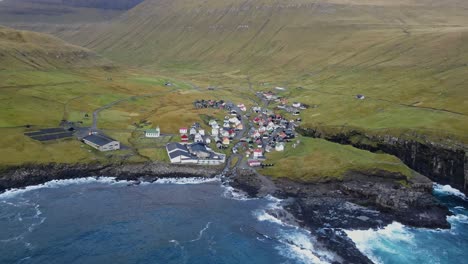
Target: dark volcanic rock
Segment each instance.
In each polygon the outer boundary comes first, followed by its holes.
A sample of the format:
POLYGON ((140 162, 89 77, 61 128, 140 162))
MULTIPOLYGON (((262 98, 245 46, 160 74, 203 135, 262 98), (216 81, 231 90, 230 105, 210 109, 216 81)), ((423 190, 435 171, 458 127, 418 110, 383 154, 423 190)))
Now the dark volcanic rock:
POLYGON ((448 184, 455 188, 462 190, 468 194, 468 165, 467 146, 446 139, 444 143, 437 142, 433 142, 428 139, 418 135, 398 136, 384 135, 386 136, 379 136, 369 135, 357 130, 343 131, 339 130, 332 132, 325 132, 318 128, 301 128, 297 130, 303 135, 318 138, 322 138, 337 143, 351 145, 358 148, 374 152, 381 151, 394 155, 402 160, 408 166, 414 170, 428 177, 434 181, 443 184, 448 184))
POLYGON ((26 165, 4 169, 0 174, 0 192, 8 189, 40 184, 53 180, 81 178, 91 176, 104 176, 115 177, 119 180, 137 180, 154 181, 158 178, 171 177, 177 178, 190 177, 200 177, 209 178, 214 177, 222 171, 222 167, 189 166, 173 165, 165 163, 142 163, 138 164, 111 164, 58 164, 36 165, 26 165))
MULTIPOLYGON (((382 171, 376 171, 371 174, 365 174, 358 172, 350 172, 341 180, 317 183, 299 183, 284 179, 274 180, 276 188, 270 188, 272 195, 289 200, 282 206, 295 217, 298 224, 309 229, 317 241, 318 245, 336 254, 336 263, 373 263, 358 250, 352 240, 347 237, 343 229, 371 229, 382 228, 395 221, 414 227, 439 228, 450 228, 446 218, 450 213, 446 207, 440 205, 432 195, 432 182, 424 176, 416 174, 403 185, 405 177, 399 174, 382 171)), ((260 193, 264 179, 259 178, 257 173, 236 173, 232 180, 233 186, 241 189, 252 195, 260 193)), ((266 211, 271 215, 281 219, 290 220, 287 214, 266 211)))

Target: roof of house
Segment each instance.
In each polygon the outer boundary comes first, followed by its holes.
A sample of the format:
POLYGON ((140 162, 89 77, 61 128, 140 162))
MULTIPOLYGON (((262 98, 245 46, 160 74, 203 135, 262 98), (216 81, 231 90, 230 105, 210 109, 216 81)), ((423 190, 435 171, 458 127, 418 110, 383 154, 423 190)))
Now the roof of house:
POLYGON ((169 156, 171 159, 181 156, 189 158, 193 157, 188 153, 188 152, 180 150, 176 150, 176 151, 169 153, 169 156))
POLYGON ((194 143, 190 145, 190 147, 192 150, 193 151, 207 151, 206 146, 202 143, 194 143))
POLYGON ((95 144, 99 146, 103 146, 110 143, 116 141, 112 139, 104 136, 103 135, 93 134, 88 136, 87 136, 82 139, 85 140, 95 144))
POLYGON ((156 129, 149 129, 144 132, 148 133, 159 133, 160 131, 160 129, 158 128, 154 128, 156 129))
POLYGON ((168 143, 166 147, 169 152, 179 149, 179 150, 183 150, 185 151, 187 150, 186 146, 183 145, 179 143, 175 142, 168 143))

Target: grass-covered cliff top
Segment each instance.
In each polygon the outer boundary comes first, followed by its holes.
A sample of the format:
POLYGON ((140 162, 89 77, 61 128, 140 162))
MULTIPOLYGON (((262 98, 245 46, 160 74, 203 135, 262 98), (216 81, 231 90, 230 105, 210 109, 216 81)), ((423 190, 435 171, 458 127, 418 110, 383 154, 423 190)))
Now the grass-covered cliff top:
POLYGON ((371 172, 379 170, 398 173, 407 177, 411 177, 413 171, 405 165, 397 158, 391 155, 373 153, 366 151, 357 149, 351 146, 346 146, 329 142, 325 140, 301 137, 297 147, 293 148, 288 144, 284 152, 273 152, 266 155, 268 159, 268 163, 273 163, 274 167, 268 167, 261 170, 261 173, 276 178, 287 178, 304 182, 314 182, 332 179, 341 179, 346 172, 354 171, 371 172))

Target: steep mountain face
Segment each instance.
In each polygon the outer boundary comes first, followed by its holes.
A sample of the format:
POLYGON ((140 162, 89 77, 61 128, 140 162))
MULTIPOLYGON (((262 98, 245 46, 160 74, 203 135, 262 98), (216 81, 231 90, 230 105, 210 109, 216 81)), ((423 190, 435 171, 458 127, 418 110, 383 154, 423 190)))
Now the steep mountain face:
POLYGON ((24 31, 20 31, 0 26, 0 70, 37 69, 66 68, 89 67, 107 64, 108 62, 90 51, 86 49, 69 44, 57 38, 47 35, 39 33, 24 31))
POLYGON ((79 34, 72 36, 64 34, 66 38, 120 60, 140 65, 180 63, 207 66, 222 64, 254 71, 261 65, 264 69, 315 70, 326 67, 356 67, 363 68, 372 66, 393 67, 422 67, 440 65, 461 66, 467 60, 468 48, 466 44, 468 20, 466 15, 468 4, 462 1, 447 1, 409 0, 392 1, 344 0, 247 1, 231 0, 225 1, 147 0, 142 3, 99 32, 99 37, 90 33, 95 32, 95 28, 83 28, 79 34))
POLYGON ((127 10, 135 6, 144 0, 3 0, 6 4, 12 6, 20 4, 42 4, 52 6, 67 6, 84 7, 93 8, 108 9, 127 10))

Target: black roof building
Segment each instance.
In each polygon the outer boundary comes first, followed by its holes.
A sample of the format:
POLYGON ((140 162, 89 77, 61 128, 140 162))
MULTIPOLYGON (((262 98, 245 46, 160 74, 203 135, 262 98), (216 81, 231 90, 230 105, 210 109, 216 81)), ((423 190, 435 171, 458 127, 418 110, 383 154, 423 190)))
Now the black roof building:
POLYGON ((84 139, 82 140, 88 141, 96 145, 100 146, 104 146, 116 140, 109 138, 102 135, 94 134, 82 138, 84 139))

